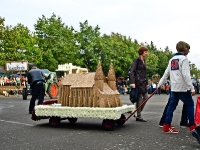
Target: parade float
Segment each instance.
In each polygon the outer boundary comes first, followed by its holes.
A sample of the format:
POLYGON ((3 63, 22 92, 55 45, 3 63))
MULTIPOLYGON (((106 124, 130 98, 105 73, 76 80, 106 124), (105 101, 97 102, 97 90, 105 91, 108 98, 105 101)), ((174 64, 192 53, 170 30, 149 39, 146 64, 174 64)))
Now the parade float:
POLYGON ((49 119, 49 124, 54 127, 59 126, 61 120, 67 119, 71 123, 75 123, 78 118, 98 118, 103 119, 102 126, 103 124, 104 129, 109 130, 113 130, 116 124, 121 125, 125 124, 126 118, 124 113, 131 112, 135 111, 135 105, 123 105, 121 100, 120 95, 116 88, 116 79, 113 65, 111 64, 107 78, 103 73, 101 63, 99 60, 96 72, 83 73, 79 74, 69 74, 62 78, 61 82, 59 86, 59 95, 58 99, 45 101, 42 105, 35 106, 35 109, 32 114, 32 120, 49 119))

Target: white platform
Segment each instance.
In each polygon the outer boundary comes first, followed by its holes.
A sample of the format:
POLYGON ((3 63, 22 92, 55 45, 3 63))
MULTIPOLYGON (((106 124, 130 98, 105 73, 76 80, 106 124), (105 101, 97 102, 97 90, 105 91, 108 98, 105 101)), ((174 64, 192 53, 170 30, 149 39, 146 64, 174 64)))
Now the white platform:
POLYGON ((53 104, 51 105, 41 105, 35 106, 35 112, 36 116, 46 116, 53 117, 51 116, 65 117, 78 118, 82 117, 87 118, 94 118, 109 119, 113 119, 115 120, 120 118, 122 116, 120 115, 130 111, 134 111, 135 109, 135 105, 124 105, 120 107, 110 108, 91 107, 72 107, 62 106, 59 104, 53 104))

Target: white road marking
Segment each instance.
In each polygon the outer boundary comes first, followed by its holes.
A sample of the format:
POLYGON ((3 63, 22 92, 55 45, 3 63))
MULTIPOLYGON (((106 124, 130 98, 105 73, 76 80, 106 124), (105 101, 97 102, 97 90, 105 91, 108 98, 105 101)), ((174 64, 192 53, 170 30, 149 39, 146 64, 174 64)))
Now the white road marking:
POLYGON ((14 105, 1 104, 0 109, 9 108, 14 107, 14 105))
POLYGON ((19 124, 29 126, 34 126, 31 124, 29 124, 17 122, 12 121, 0 120, 0 121, 14 124, 19 124))

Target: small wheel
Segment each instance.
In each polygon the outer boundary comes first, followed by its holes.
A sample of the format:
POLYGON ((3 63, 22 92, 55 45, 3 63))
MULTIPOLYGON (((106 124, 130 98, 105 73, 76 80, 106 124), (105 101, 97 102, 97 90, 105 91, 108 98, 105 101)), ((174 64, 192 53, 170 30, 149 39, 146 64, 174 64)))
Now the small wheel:
POLYGON ((60 117, 50 117, 49 122, 50 126, 54 127, 58 127, 60 124, 60 117))
POLYGON ((115 120, 104 119, 102 123, 103 126, 105 130, 111 131, 115 129, 115 120))
POLYGON ((71 123, 75 123, 77 120, 77 118, 68 118, 68 121, 71 123))
POLYGON ((121 119, 116 120, 116 124, 118 125, 122 125, 126 122, 126 118, 124 114, 122 114, 120 118, 121 119))

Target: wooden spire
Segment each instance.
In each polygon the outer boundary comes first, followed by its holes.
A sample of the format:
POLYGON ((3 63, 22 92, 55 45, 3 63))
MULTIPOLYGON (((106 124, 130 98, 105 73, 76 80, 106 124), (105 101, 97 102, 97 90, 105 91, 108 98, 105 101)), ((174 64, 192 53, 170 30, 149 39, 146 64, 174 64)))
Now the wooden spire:
POLYGON ((105 78, 104 74, 103 74, 101 62, 100 59, 102 58, 99 58, 98 66, 97 67, 95 75, 94 80, 104 80, 105 78))

